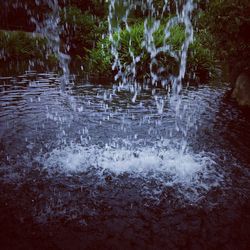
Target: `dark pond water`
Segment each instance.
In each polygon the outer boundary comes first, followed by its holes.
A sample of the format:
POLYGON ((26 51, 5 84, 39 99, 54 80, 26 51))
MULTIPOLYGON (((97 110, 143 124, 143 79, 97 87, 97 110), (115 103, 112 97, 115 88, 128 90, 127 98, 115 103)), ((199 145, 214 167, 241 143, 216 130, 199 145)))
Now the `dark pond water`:
POLYGON ((183 91, 181 111, 182 118, 175 116, 175 106, 166 99, 163 113, 159 114, 150 90, 143 92, 133 104, 129 91, 118 91, 111 84, 103 86, 78 79, 64 93, 60 89, 60 79, 54 74, 39 74, 35 72, 28 72, 21 76, 0 78, 0 223, 0 237, 1 249, 248 249, 250 241, 250 133, 250 116, 247 110, 240 109, 229 96, 227 85, 190 87, 183 91))

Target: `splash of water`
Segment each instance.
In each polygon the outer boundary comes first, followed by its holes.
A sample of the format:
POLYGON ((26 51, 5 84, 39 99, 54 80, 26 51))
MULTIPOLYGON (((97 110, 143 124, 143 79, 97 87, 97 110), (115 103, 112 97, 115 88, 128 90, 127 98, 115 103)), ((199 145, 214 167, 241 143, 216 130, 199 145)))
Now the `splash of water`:
MULTIPOLYGON (((162 6, 157 6, 155 1, 149 0, 134 1, 128 0, 123 1, 117 0, 110 0, 108 20, 109 26, 109 38, 111 42, 111 52, 114 58, 113 69, 117 71, 115 78, 119 83, 118 88, 112 88, 119 92, 122 88, 133 92, 132 102, 135 102, 137 97, 142 90, 142 85, 138 80, 138 69, 137 65, 143 60, 145 53, 149 55, 149 64, 150 74, 149 78, 145 77, 144 85, 152 85, 153 89, 152 93, 157 107, 158 112, 161 116, 164 111, 164 105, 169 100, 170 109, 175 110, 175 130, 181 134, 179 143, 176 147, 172 148, 169 142, 167 148, 161 143, 149 146, 139 145, 135 148, 130 147, 133 143, 129 142, 124 146, 113 147, 112 144, 119 138, 115 138, 102 149, 89 141, 87 147, 85 146, 75 148, 74 146, 58 149, 49 154, 48 159, 45 165, 52 166, 60 166, 64 169, 75 171, 85 166, 97 166, 103 169, 107 169, 118 174, 125 172, 142 175, 146 175, 150 172, 158 173, 163 172, 171 173, 182 179, 190 179, 199 172, 203 170, 205 166, 210 166, 211 164, 207 158, 200 155, 195 155, 188 151, 187 135, 194 123, 193 113, 187 114, 188 107, 183 105, 181 92, 182 88, 182 83, 185 76, 187 60, 188 49, 193 40, 193 28, 191 20, 191 16, 195 6, 193 0, 177 1, 171 2, 166 0, 162 2, 162 6), (138 55, 133 48, 131 34, 133 26, 129 22, 131 15, 139 8, 144 18, 143 23, 143 35, 141 43, 143 50, 138 55), (164 54, 174 59, 178 66, 178 70, 176 74, 170 73, 164 76, 162 73, 163 69, 158 56, 164 54), (185 36, 179 50, 177 52, 169 42, 172 30, 174 27, 181 27, 185 36), (121 37, 124 30, 129 34, 129 58, 124 62, 120 54, 122 40, 121 37), (161 29, 163 29, 163 43, 159 45, 156 40, 155 35, 153 35, 161 29), (164 94, 156 89, 159 82, 166 91, 164 94), (172 2, 175 6, 170 6, 172 2)), ((57 10, 53 8, 57 5, 57 1, 51 1, 51 7, 55 12, 53 16, 58 17, 57 10)), ((56 21, 52 19, 43 26, 51 29, 51 20, 54 25, 56 21)), ((52 37, 52 41, 58 41, 59 33, 55 33, 58 35, 52 37)), ((57 43, 55 47, 58 53, 59 48, 57 43)), ((44 28, 45 34, 48 34, 48 29, 44 28)), ((106 91, 103 97, 106 102, 106 91)), ((171 140, 175 140, 176 132, 171 140)), ((113 116, 111 110, 109 116, 113 116)))
POLYGON ((175 186, 177 192, 185 196, 188 202, 197 200, 205 194, 211 187, 215 187, 223 183, 223 175, 217 171, 215 167, 216 163, 207 153, 203 152, 198 154, 188 153, 180 155, 178 151, 174 148, 160 149, 156 152, 155 147, 151 147, 147 146, 136 149, 129 149, 125 147, 115 147, 113 146, 99 147, 95 145, 89 146, 84 146, 75 144, 72 146, 68 146, 61 149, 56 149, 46 155, 42 159, 36 158, 45 166, 49 174, 53 174, 60 172, 70 176, 77 174, 85 174, 97 176, 100 182, 104 181, 105 176, 112 176, 119 181, 124 177, 132 182, 132 183, 138 179, 143 179, 145 188, 147 189, 147 184, 155 180, 158 184, 155 188, 150 188, 142 195, 151 196, 153 193, 155 199, 157 195, 156 192, 160 184, 163 187, 175 186))
MULTIPOLYGON (((175 130, 181 134, 179 145, 172 147, 168 139, 148 144, 149 138, 145 135, 141 144, 136 135, 131 142, 127 136, 128 142, 123 146, 115 142, 125 136, 126 122, 120 122, 121 128, 118 138, 112 138, 107 142, 105 147, 97 145, 95 135, 88 131, 79 132, 81 139, 81 145, 77 145, 75 137, 70 143, 65 130, 65 121, 70 127, 70 119, 62 119, 56 110, 55 116, 48 107, 47 118, 57 123, 60 131, 58 147, 48 153, 42 161, 44 166, 51 169, 55 168, 65 171, 78 172, 84 169, 99 168, 103 172, 107 170, 119 175, 125 173, 131 173, 135 176, 162 178, 162 174, 166 176, 162 180, 167 183, 180 182, 192 182, 203 170, 209 172, 209 168, 213 165, 213 161, 204 154, 195 154, 188 151, 187 134, 194 122, 192 116, 185 112, 190 108, 183 105, 181 92, 183 80, 186 72, 187 54, 189 46, 193 39, 193 29, 191 21, 191 17, 194 6, 193 0, 174 1, 174 10, 169 1, 163 1, 161 6, 157 6, 153 0, 129 1, 110 0, 109 9, 109 36, 111 43, 111 51, 114 58, 113 69, 117 71, 115 79, 119 82, 119 86, 113 88, 114 92, 124 89, 133 92, 132 102, 136 102, 137 97, 143 89, 141 84, 138 80, 138 64, 142 61, 145 54, 149 55, 149 64, 150 76, 144 78, 143 86, 153 85, 152 92, 158 111, 163 120, 164 106, 169 100, 170 108, 175 111, 175 130), (139 8, 144 18, 142 25, 143 29, 141 45, 143 49, 138 55, 133 48, 131 36, 129 40, 129 59, 124 63, 119 52, 121 45, 121 36, 124 29, 131 35, 132 29, 130 17, 139 8), (161 63, 158 56, 162 54, 169 56, 174 59, 178 66, 177 74, 161 74, 165 69, 161 63), (175 26, 180 26, 184 32, 185 38, 178 51, 173 48, 169 42, 172 30, 175 26), (163 43, 159 46, 154 34, 163 28, 163 43), (157 86, 159 82, 166 91, 162 95, 162 90, 158 90, 157 86), (132 146, 135 141, 137 143, 136 148, 132 146)), ((33 17, 32 21, 36 24, 36 31, 47 39, 51 53, 56 54, 64 73, 61 82, 64 87, 68 82, 69 71, 68 67, 69 57, 60 50, 60 8, 57 0, 44 0, 36 1, 37 5, 44 3, 50 10, 43 22, 33 17)), ((108 108, 113 99, 108 100, 106 90, 103 97, 103 106, 105 110, 102 115, 100 123, 110 119, 116 114, 108 108)), ((81 113, 84 109, 82 105, 78 107, 77 100, 70 96, 68 100, 73 112, 81 113)), ((129 121, 129 107, 122 116, 129 121)), ((170 139, 160 131, 156 131, 157 136, 170 139)), ((160 126, 156 128, 152 125, 149 130, 157 130, 160 126)), ((175 138, 176 133, 173 134, 172 143, 175 138)), ((112 92, 111 96, 117 94, 112 92)), ((93 113, 98 111, 93 109, 93 113)))

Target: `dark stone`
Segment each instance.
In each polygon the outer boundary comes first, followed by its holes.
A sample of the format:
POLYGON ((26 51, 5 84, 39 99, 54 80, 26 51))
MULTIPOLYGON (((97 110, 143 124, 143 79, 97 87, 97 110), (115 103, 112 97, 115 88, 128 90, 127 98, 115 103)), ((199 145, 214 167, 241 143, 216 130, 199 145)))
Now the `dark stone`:
POLYGON ((250 108, 250 73, 247 71, 246 71, 242 73, 237 77, 235 84, 232 94, 232 97, 236 99, 239 105, 244 106, 249 106, 250 108))
POLYGON ((227 79, 230 83, 233 88, 235 87, 236 81, 239 75, 243 72, 249 71, 250 69, 250 59, 247 55, 246 58, 239 58, 241 59, 237 58, 239 57, 231 59, 228 64, 228 75, 227 79))

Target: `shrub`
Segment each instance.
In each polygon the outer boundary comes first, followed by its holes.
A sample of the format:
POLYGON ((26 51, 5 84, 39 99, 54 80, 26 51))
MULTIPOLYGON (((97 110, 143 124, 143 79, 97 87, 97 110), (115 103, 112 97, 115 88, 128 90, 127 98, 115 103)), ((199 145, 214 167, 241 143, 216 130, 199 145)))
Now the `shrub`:
MULTIPOLYGON (((140 60, 136 65, 137 78, 141 80, 150 76, 150 64, 151 60, 150 55, 143 44, 144 30, 144 24, 141 22, 131 26, 131 30, 130 31, 123 29, 120 34, 120 38, 118 52, 121 63, 125 65, 129 65, 132 63, 131 52, 136 56, 140 56, 140 60)), ((190 46, 187 69, 189 73, 194 72, 203 79, 216 76, 218 72, 215 55, 213 48, 212 36, 206 31, 198 32, 194 43, 190 46)), ((104 74, 107 72, 111 73, 112 55, 111 57, 110 48, 111 44, 107 37, 98 42, 97 47, 91 51, 90 51, 86 60, 88 65, 88 70, 104 74)), ((160 71, 160 76, 165 77, 170 74, 177 74, 178 70, 178 63, 174 57, 166 53, 159 53, 156 57, 158 64, 151 69, 159 74, 160 71)), ((171 50, 176 52, 180 51, 183 42, 185 38, 184 30, 181 25, 176 25, 171 29, 170 36, 166 42, 171 46, 171 50)), ((154 34, 154 44, 158 47, 164 46, 163 45, 165 37, 164 32, 164 27, 162 24, 154 34)), ((113 38, 117 40, 118 36, 116 33, 113 38)))
POLYGON ((218 54, 219 59, 223 61, 228 61, 235 57, 238 58, 250 57, 250 37, 248 33, 250 29, 250 15, 249 17, 250 9, 249 0, 211 0, 203 7, 204 11, 200 13, 200 17, 198 20, 198 25, 201 29, 205 29, 213 35, 213 39, 215 43, 218 54))
POLYGON ((14 32, 8 32, 0 31, 0 47, 3 50, 1 54, 2 58, 19 59, 25 60, 26 59, 43 58, 44 52, 46 49, 46 41, 44 38, 38 37, 33 37, 30 33, 20 32, 22 31, 14 32))
POLYGON ((96 48, 93 49, 88 51, 88 55, 84 58, 84 61, 85 71, 90 73, 95 72, 93 73, 103 75, 107 76, 112 75, 111 69, 112 57, 110 51, 110 43, 107 37, 98 42, 96 48))
POLYGON ((61 22, 63 27, 63 32, 62 36, 65 44, 69 46, 69 54, 75 56, 79 56, 81 57, 85 55, 87 50, 89 50, 95 47, 95 43, 101 36, 105 29, 105 23, 100 22, 99 18, 91 14, 87 11, 83 12, 79 9, 75 7, 67 7, 61 14, 61 22))

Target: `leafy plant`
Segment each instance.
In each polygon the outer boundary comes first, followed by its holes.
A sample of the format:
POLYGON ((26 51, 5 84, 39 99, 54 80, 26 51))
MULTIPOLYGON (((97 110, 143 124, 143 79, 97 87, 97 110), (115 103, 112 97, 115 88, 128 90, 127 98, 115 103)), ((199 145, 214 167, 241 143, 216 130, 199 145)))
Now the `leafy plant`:
POLYGON ((18 31, 20 32, 7 32, 1 31, 0 34, 0 46, 3 50, 2 57, 16 59, 23 59, 42 58, 44 54, 44 50, 46 50, 46 40, 40 37, 34 37, 30 34, 24 32, 18 31))
POLYGON ((77 7, 72 6, 67 8, 62 11, 61 16, 61 23, 64 28, 62 36, 66 47, 69 46, 69 54, 75 56, 79 56, 81 57, 85 55, 87 50, 89 50, 95 47, 95 41, 99 39, 106 28, 107 26, 105 22, 100 22, 99 18, 91 14, 87 11, 83 12, 77 7))
MULTIPOLYGON (((121 63, 126 66, 132 63, 131 53, 140 59, 136 64, 136 71, 138 80, 149 76, 150 72, 150 64, 151 60, 150 54, 143 44, 144 30, 144 24, 141 22, 133 25, 129 30, 123 28, 118 39, 118 34, 114 34, 114 40, 119 42, 118 52, 121 63)), ((194 72, 203 79, 216 76, 218 72, 215 55, 212 44, 212 37, 207 31, 203 31, 196 35, 195 41, 190 47, 188 58, 188 65, 187 67, 189 72, 194 72)), ((103 74, 107 72, 111 73, 112 57, 110 51, 111 44, 107 37, 99 41, 96 48, 89 52, 87 59, 88 69, 103 74)), ((161 25, 157 31, 153 35, 155 46, 158 48, 164 45, 164 42, 170 45, 171 49, 177 53, 181 50, 181 47, 185 38, 184 28, 180 25, 176 25, 171 29, 169 38, 165 41, 164 25, 161 25)), ((152 70, 159 73, 164 77, 170 74, 177 74, 178 66, 177 60, 170 54, 161 52, 156 55, 157 63, 151 69, 152 70)))
POLYGON ((98 42, 96 48, 93 49, 88 51, 88 55, 84 58, 85 64, 85 70, 88 72, 94 72, 99 74, 112 75, 111 69, 112 57, 110 51, 110 45, 111 45, 107 37, 98 42))
POLYGON ((237 58, 250 57, 250 38, 248 34, 250 27, 250 9, 249 0, 236 0, 232 1, 226 0, 211 0, 203 7, 203 11, 200 12, 198 22, 197 22, 200 29, 205 29, 213 35, 213 39, 215 43, 219 59, 223 61, 228 61, 235 57, 237 58))

